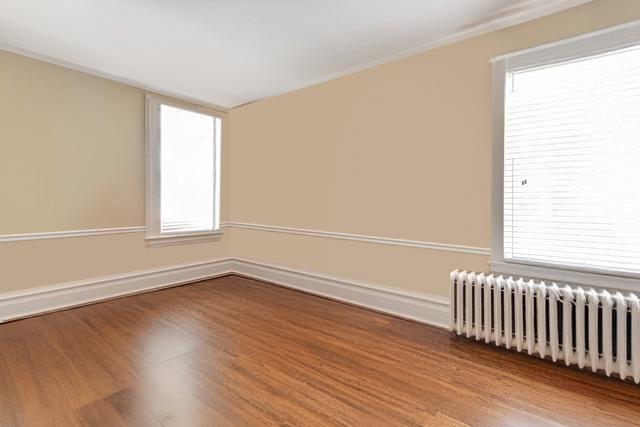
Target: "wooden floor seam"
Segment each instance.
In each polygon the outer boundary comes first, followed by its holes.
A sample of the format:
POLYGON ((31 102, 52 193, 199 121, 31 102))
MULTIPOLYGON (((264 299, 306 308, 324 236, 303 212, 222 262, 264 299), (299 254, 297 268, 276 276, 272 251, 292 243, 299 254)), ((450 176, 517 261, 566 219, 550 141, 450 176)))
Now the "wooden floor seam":
POLYGON ((456 337, 445 330, 277 285, 271 286, 236 274, 0 324, 0 426, 256 426, 260 425, 323 426, 458 426, 573 425, 578 426, 637 425, 640 418, 640 387, 456 337))

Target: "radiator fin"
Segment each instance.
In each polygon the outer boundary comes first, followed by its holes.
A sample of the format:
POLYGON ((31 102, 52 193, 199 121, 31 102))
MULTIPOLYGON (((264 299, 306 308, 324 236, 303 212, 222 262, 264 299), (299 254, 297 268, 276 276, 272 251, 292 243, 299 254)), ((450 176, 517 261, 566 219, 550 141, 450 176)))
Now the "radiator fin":
POLYGON ((474 331, 475 339, 480 340, 482 336, 482 293, 483 287, 485 283, 485 275, 481 272, 476 278, 476 282, 477 286, 474 287, 474 322, 475 326, 474 331))
POLYGON ((490 275, 486 277, 484 292, 484 338, 486 343, 489 343, 491 339, 492 329, 492 318, 493 310, 491 304, 492 304, 491 297, 495 281, 493 275, 490 275))
POLYGON ((472 296, 474 287, 476 284, 476 272, 472 272, 467 275, 467 281, 468 285, 465 288, 465 303, 466 307, 465 314, 465 328, 467 338, 471 337, 473 324, 472 317, 473 319, 473 309, 472 296))
POLYGON ((513 286, 514 282, 512 277, 509 277, 506 281, 505 286, 503 294, 504 312, 504 331, 505 345, 507 349, 511 348, 512 336, 512 296, 513 286))
POLYGON ((630 300, 631 316, 632 320, 631 324, 633 333, 631 334, 632 340, 632 355, 631 357, 634 381, 640 384, 640 302, 635 294, 630 294, 630 300))
POLYGON ((603 370, 608 375, 617 374, 622 380, 631 376, 636 384, 640 383, 640 300, 636 294, 624 295, 620 292, 611 293, 606 290, 585 289, 575 286, 551 284, 518 278, 489 275, 474 272, 455 270, 450 275, 450 296, 451 302, 450 329, 460 335, 490 343, 545 358, 549 357, 554 361, 562 360, 566 365, 577 365, 580 369, 589 368, 593 371, 603 370))
POLYGON ((526 302, 525 306, 526 316, 526 335, 525 333, 526 341, 527 351, 529 355, 532 355, 534 351, 535 341, 535 334, 534 311, 534 290, 533 281, 529 281, 525 286, 525 294, 526 302))
POLYGON ((543 282, 537 289, 537 299, 538 303, 537 305, 538 309, 537 313, 538 345, 538 351, 541 358, 545 358, 547 354, 547 337, 546 333, 547 327, 546 306, 546 287, 543 282))
POLYGON ((606 290, 602 292, 602 335, 603 347, 602 351, 605 365, 604 367, 606 375, 610 376, 612 372, 613 364, 612 339, 612 309, 613 303, 610 295, 606 290))
POLYGON ((523 318, 523 282, 521 278, 516 282, 515 289, 515 302, 514 307, 515 325, 516 348, 518 352, 522 351, 523 345, 523 335, 524 331, 523 318))
POLYGON ((563 287, 563 299, 562 322, 563 326, 562 330, 563 332, 562 347, 564 355, 564 360, 566 365, 569 366, 572 361, 573 350, 572 345, 572 332, 573 328, 572 321, 572 312, 573 306, 572 289, 568 286, 563 287))
POLYGON ((504 278, 501 276, 495 279, 494 306, 494 311, 493 313, 495 321, 494 324, 494 338, 496 346, 500 346, 502 343, 502 338, 503 330, 502 326, 503 322, 503 311, 502 292, 504 288, 504 278))
POLYGON ((589 353, 591 364, 591 368, 593 372, 597 372, 599 359, 598 340, 599 333, 598 326, 598 311, 599 301, 597 293, 594 289, 590 289, 588 293, 589 301, 589 345, 589 353))
POLYGON ((549 289, 549 324, 550 338, 549 342, 550 346, 551 357, 554 362, 557 361, 559 352, 558 326, 557 305, 559 293, 559 289, 554 282, 549 289))
POLYGON ((585 302, 586 300, 584 290, 581 288, 577 288, 575 296, 575 313, 576 325, 575 329, 576 341, 575 347, 578 367, 579 366, 582 370, 585 366, 585 306, 586 308, 585 302))
POLYGON ((618 375, 624 380, 627 374, 627 356, 626 335, 627 313, 627 309, 625 297, 618 291, 615 296, 616 303, 617 343, 616 360, 618 364, 618 375))

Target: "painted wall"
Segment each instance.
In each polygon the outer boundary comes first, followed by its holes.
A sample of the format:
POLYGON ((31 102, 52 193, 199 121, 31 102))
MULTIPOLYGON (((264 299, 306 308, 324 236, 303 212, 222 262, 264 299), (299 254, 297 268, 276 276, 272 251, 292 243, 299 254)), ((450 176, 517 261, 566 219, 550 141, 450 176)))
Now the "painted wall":
MULTIPOLYGON (((639 0, 601 0, 531 22, 450 45, 292 93, 253 103, 232 111, 233 131, 231 147, 231 214, 232 221, 490 248, 491 102, 491 70, 489 62, 492 57, 640 18, 639 0)), ((447 274, 456 267, 485 270, 488 256, 331 239, 252 230, 232 230, 231 255, 444 296, 448 291, 447 274)))
MULTIPOLYGON (((491 77, 489 59, 502 54, 640 18, 640 3, 636 0, 601 0, 522 25, 470 39, 292 93, 246 105, 223 117, 222 220, 449 244, 488 249, 490 244, 491 77)), ((0 235, 144 225, 144 92, 138 89, 5 52, 0 52, 0 235)), ((442 296, 448 293, 447 273, 457 267, 486 270, 487 255, 400 246, 243 229, 226 229, 222 241, 157 248, 145 247, 144 233, 0 243, 0 293, 126 272, 214 259, 229 255, 442 296)))
MULTIPOLYGON (((139 89, 6 52, 0 51, 0 235, 91 229, 144 226, 145 218, 145 117, 144 92, 139 89)), ((0 292, 13 291, 106 275, 213 259, 227 254, 227 239, 215 242, 147 249, 142 233, 0 243, 0 292)), ((228 121, 223 113, 223 140, 228 141, 228 121)), ((224 199, 228 186, 223 182, 223 206, 228 206, 224 199)), ((228 218, 228 212, 223 208, 222 219, 228 218)))

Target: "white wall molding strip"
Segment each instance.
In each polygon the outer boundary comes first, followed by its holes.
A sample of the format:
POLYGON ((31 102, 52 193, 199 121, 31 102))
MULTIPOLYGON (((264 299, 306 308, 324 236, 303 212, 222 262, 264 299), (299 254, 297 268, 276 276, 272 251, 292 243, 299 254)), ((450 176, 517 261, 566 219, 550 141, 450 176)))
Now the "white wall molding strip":
POLYGON ((418 292, 397 289, 360 281, 239 258, 221 258, 214 260, 203 262, 101 277, 21 291, 0 294, 0 323, 35 315, 88 304, 123 296, 135 294, 217 277, 233 273, 313 294, 345 302, 408 319, 440 327, 447 327, 449 320, 449 298, 430 295, 418 292))
POLYGON ((107 228, 94 229, 74 230, 48 232, 30 233, 16 234, 0 235, 0 243, 7 242, 53 239, 60 238, 66 238, 90 236, 106 235, 132 233, 145 232, 145 226, 138 226, 136 227, 129 227, 107 228))
MULTIPOLYGON (((234 222, 226 222, 221 224, 221 228, 232 228, 310 236, 388 245, 453 252, 489 256, 491 253, 490 248, 411 240, 404 239, 326 231, 250 223, 234 222)), ((92 229, 45 232, 16 234, 0 235, 0 243, 23 241, 81 237, 145 232, 146 228, 142 226, 127 227, 92 229)))
POLYGON ((198 105, 224 112, 266 99, 278 96, 369 69, 431 50, 536 19, 593 1, 594 0, 525 0, 513 6, 508 6, 497 12, 488 19, 475 25, 447 34, 440 38, 372 61, 325 75, 319 78, 288 87, 283 90, 236 105, 230 106, 222 106, 150 85, 134 80, 99 70, 5 43, 0 43, 0 50, 17 54, 87 74, 107 79, 144 90, 186 101, 198 105))
POLYGON ((449 303, 448 298, 436 296, 414 291, 405 290, 333 276, 239 258, 233 258, 231 268, 234 273, 272 283, 278 285, 372 309, 377 311, 439 327, 448 328, 449 320, 449 303))
POLYGON ((224 226, 233 228, 283 233, 337 239, 398 246, 453 252, 472 254, 489 256, 491 252, 489 248, 478 247, 441 243, 411 240, 375 236, 326 231, 259 224, 235 222, 226 222, 224 226))
POLYGON ((107 276, 31 289, 27 291, 22 291, 0 294, 0 323, 34 315, 74 307, 127 295, 150 291, 220 276, 231 273, 231 262, 228 257, 209 261, 107 276))
POLYGON ((332 73, 291 87, 232 107, 232 109, 239 108, 263 100, 279 96, 370 69, 385 64, 400 60, 432 50, 513 26, 537 19, 594 1, 592 0, 526 0, 506 7, 494 14, 491 18, 470 27, 465 27, 459 31, 450 33, 438 39, 362 64, 332 73))

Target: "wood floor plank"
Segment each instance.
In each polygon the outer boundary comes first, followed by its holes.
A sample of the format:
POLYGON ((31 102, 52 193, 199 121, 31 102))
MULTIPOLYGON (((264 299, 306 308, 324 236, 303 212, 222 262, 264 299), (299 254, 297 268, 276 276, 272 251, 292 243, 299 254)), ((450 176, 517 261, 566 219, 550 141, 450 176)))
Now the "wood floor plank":
POLYGON ((82 307, 0 325, 0 426, 121 426, 235 426, 239 425, 394 426, 637 425, 640 415, 640 386, 568 368, 450 335, 446 331, 241 277, 226 277, 82 307))

